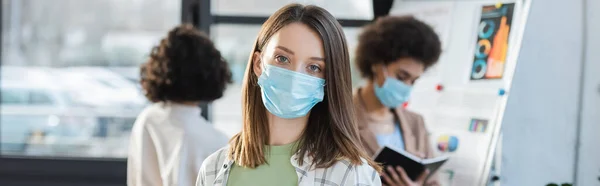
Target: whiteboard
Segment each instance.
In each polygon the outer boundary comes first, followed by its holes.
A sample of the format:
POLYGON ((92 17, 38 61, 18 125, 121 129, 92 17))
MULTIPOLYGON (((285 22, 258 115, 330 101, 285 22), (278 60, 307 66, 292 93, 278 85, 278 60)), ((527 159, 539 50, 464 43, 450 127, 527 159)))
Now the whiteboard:
POLYGON ((442 186, 471 186, 487 184, 491 165, 500 130, 506 102, 510 94, 510 87, 515 68, 531 0, 483 0, 461 1, 442 0, 402 1, 396 0, 390 11, 390 15, 411 15, 431 25, 440 37, 443 52, 438 63, 427 71, 415 84, 407 109, 411 110, 423 115, 430 138, 431 144, 435 149, 437 155, 448 154, 451 158, 438 173, 442 186), (494 77, 490 75, 490 79, 474 79, 474 63, 477 59, 477 52, 481 50, 481 32, 486 22, 482 17, 487 17, 491 13, 482 13, 482 7, 487 6, 487 10, 492 4, 498 8, 511 7, 512 15, 509 34, 505 40, 507 41, 502 77, 494 77))

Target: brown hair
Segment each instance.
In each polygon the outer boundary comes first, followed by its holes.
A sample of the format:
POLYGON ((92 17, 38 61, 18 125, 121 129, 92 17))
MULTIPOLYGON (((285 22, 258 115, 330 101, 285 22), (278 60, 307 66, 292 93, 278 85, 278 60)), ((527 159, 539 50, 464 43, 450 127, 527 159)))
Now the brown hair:
POLYGON ((267 111, 262 102, 261 90, 257 83, 258 78, 253 69, 253 54, 258 51, 260 52, 268 42, 271 36, 290 23, 302 23, 314 30, 322 38, 325 55, 326 70, 325 75, 326 84, 324 100, 313 107, 310 113, 307 125, 298 143, 298 164, 302 165, 304 157, 309 156, 313 158, 312 165, 318 168, 324 168, 332 166, 337 160, 346 159, 356 165, 362 164, 361 158, 366 159, 370 165, 377 167, 375 163, 367 156, 360 145, 359 136, 352 104, 352 92, 350 72, 349 56, 345 37, 341 26, 333 16, 325 10, 319 7, 311 5, 305 6, 298 4, 290 4, 278 10, 263 24, 250 55, 245 74, 242 91, 242 105, 243 127, 241 132, 233 137, 230 143, 230 151, 229 158, 235 161, 238 165, 253 168, 266 163, 264 146, 269 140, 269 128, 267 118, 267 111))

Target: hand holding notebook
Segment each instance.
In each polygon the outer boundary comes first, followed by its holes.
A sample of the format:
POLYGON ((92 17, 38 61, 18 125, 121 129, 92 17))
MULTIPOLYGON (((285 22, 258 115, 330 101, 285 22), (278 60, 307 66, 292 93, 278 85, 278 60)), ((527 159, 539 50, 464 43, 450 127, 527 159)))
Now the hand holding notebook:
POLYGON ((400 166, 407 176, 412 180, 418 180, 419 176, 423 175, 423 172, 427 172, 426 177, 434 173, 448 160, 448 156, 443 156, 435 158, 429 159, 422 159, 402 150, 398 150, 387 146, 385 146, 377 152, 374 157, 375 161, 381 163, 385 166, 388 175, 394 175, 386 168, 389 166, 394 167, 394 174, 397 174, 398 170, 395 168, 400 166))
POLYGON ((392 166, 388 166, 384 169, 385 171, 382 175, 381 173, 382 178, 382 182, 383 182, 385 186, 423 186, 427 178, 427 175, 429 175, 429 171, 427 170, 424 172, 415 180, 414 181, 409 178, 403 168, 399 166, 394 167, 392 166))

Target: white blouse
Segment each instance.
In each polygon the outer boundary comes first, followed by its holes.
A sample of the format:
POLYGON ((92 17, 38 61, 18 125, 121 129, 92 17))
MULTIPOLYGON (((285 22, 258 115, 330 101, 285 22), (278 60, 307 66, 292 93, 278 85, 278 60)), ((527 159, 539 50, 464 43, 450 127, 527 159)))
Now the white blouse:
POLYGON ((127 183, 130 186, 189 186, 194 185, 203 160, 218 149, 226 144, 228 140, 226 136, 217 130, 201 116, 201 109, 197 106, 191 106, 167 102, 165 103, 156 103, 147 107, 138 117, 134 125, 131 133, 128 158, 127 183))

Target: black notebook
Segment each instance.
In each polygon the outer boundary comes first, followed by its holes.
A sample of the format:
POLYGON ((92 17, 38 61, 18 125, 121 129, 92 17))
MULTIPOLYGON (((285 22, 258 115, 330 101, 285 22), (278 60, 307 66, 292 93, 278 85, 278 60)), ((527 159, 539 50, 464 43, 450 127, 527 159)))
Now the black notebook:
POLYGON ((405 151, 393 149, 387 146, 383 146, 374 156, 375 161, 382 164, 386 167, 391 166, 395 167, 398 166, 402 167, 405 171, 408 177, 414 181, 422 173, 427 169, 430 171, 430 175, 434 173, 448 160, 449 156, 443 156, 430 159, 422 159, 415 156, 405 151))

